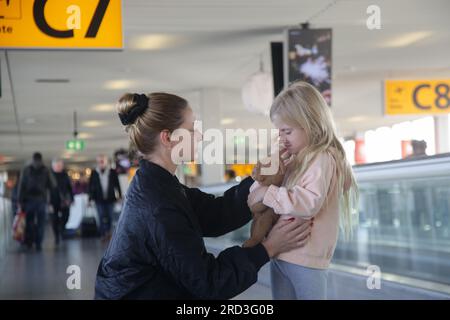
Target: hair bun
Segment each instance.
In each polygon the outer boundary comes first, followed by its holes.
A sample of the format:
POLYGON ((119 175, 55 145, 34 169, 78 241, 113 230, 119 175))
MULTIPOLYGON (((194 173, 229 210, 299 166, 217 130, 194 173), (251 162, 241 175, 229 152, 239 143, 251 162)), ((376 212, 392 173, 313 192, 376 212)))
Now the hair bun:
POLYGON ((139 94, 135 93, 134 95, 133 93, 133 100, 135 104, 127 113, 120 113, 118 114, 122 124, 125 125, 129 125, 134 123, 138 117, 144 113, 149 106, 149 98, 144 94, 139 94))

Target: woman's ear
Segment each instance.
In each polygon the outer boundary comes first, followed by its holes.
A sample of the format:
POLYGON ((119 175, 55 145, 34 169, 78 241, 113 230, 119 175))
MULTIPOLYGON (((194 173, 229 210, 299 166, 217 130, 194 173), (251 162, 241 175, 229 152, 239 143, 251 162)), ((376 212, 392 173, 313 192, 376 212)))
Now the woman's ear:
POLYGON ((167 130, 163 130, 162 132, 161 130, 159 137, 160 137, 160 141, 163 147, 167 148, 171 148, 172 146, 171 140, 170 137, 170 132, 167 130))

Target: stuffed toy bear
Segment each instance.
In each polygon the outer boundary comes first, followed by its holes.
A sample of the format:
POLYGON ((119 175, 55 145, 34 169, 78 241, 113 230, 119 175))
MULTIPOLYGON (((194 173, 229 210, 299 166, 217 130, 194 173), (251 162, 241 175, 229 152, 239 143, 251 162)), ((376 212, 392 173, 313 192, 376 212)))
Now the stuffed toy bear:
MULTIPOLYGON (((279 215, 275 214, 272 208, 265 206, 261 201, 254 203, 249 203, 250 211, 251 209, 253 219, 250 231, 250 238, 244 242, 243 247, 252 247, 262 242, 278 219, 279 215)), ((268 164, 264 165, 258 162, 253 171, 252 175, 253 179, 262 185, 265 186, 275 185, 280 186, 283 182, 285 171, 285 161, 281 156, 281 152, 279 160, 279 167, 277 173, 273 175, 261 175, 261 168, 270 166, 270 162, 266 161, 268 164)))

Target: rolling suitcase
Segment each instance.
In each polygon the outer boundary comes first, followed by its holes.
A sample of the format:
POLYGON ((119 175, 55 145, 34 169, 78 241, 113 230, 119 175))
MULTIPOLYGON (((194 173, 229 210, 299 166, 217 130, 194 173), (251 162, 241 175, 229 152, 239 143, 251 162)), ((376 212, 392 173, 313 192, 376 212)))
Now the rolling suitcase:
POLYGON ((91 237, 98 237, 99 235, 99 229, 97 224, 96 213, 96 209, 93 207, 89 207, 89 205, 86 209, 86 213, 83 217, 81 224, 81 236, 86 238, 91 237))

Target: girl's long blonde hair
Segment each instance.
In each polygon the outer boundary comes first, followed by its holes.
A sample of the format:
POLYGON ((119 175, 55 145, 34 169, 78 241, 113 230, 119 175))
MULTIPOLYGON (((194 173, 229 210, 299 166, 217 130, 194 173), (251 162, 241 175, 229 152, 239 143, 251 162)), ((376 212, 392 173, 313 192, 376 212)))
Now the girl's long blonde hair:
POLYGON ((352 232, 352 227, 357 220, 357 210, 359 194, 356 182, 351 166, 347 160, 343 146, 337 137, 335 126, 330 109, 321 94, 311 85, 303 81, 299 81, 292 84, 278 95, 273 102, 270 112, 270 116, 272 120, 275 116, 280 118, 284 122, 304 129, 309 141, 308 146, 301 150, 294 160, 296 161, 295 170, 289 176, 286 182, 286 188, 291 189, 309 167, 319 153, 324 152, 328 152, 332 155, 336 162, 337 170, 337 184, 339 200, 340 218, 340 225, 344 232, 345 239, 349 239, 352 232))

